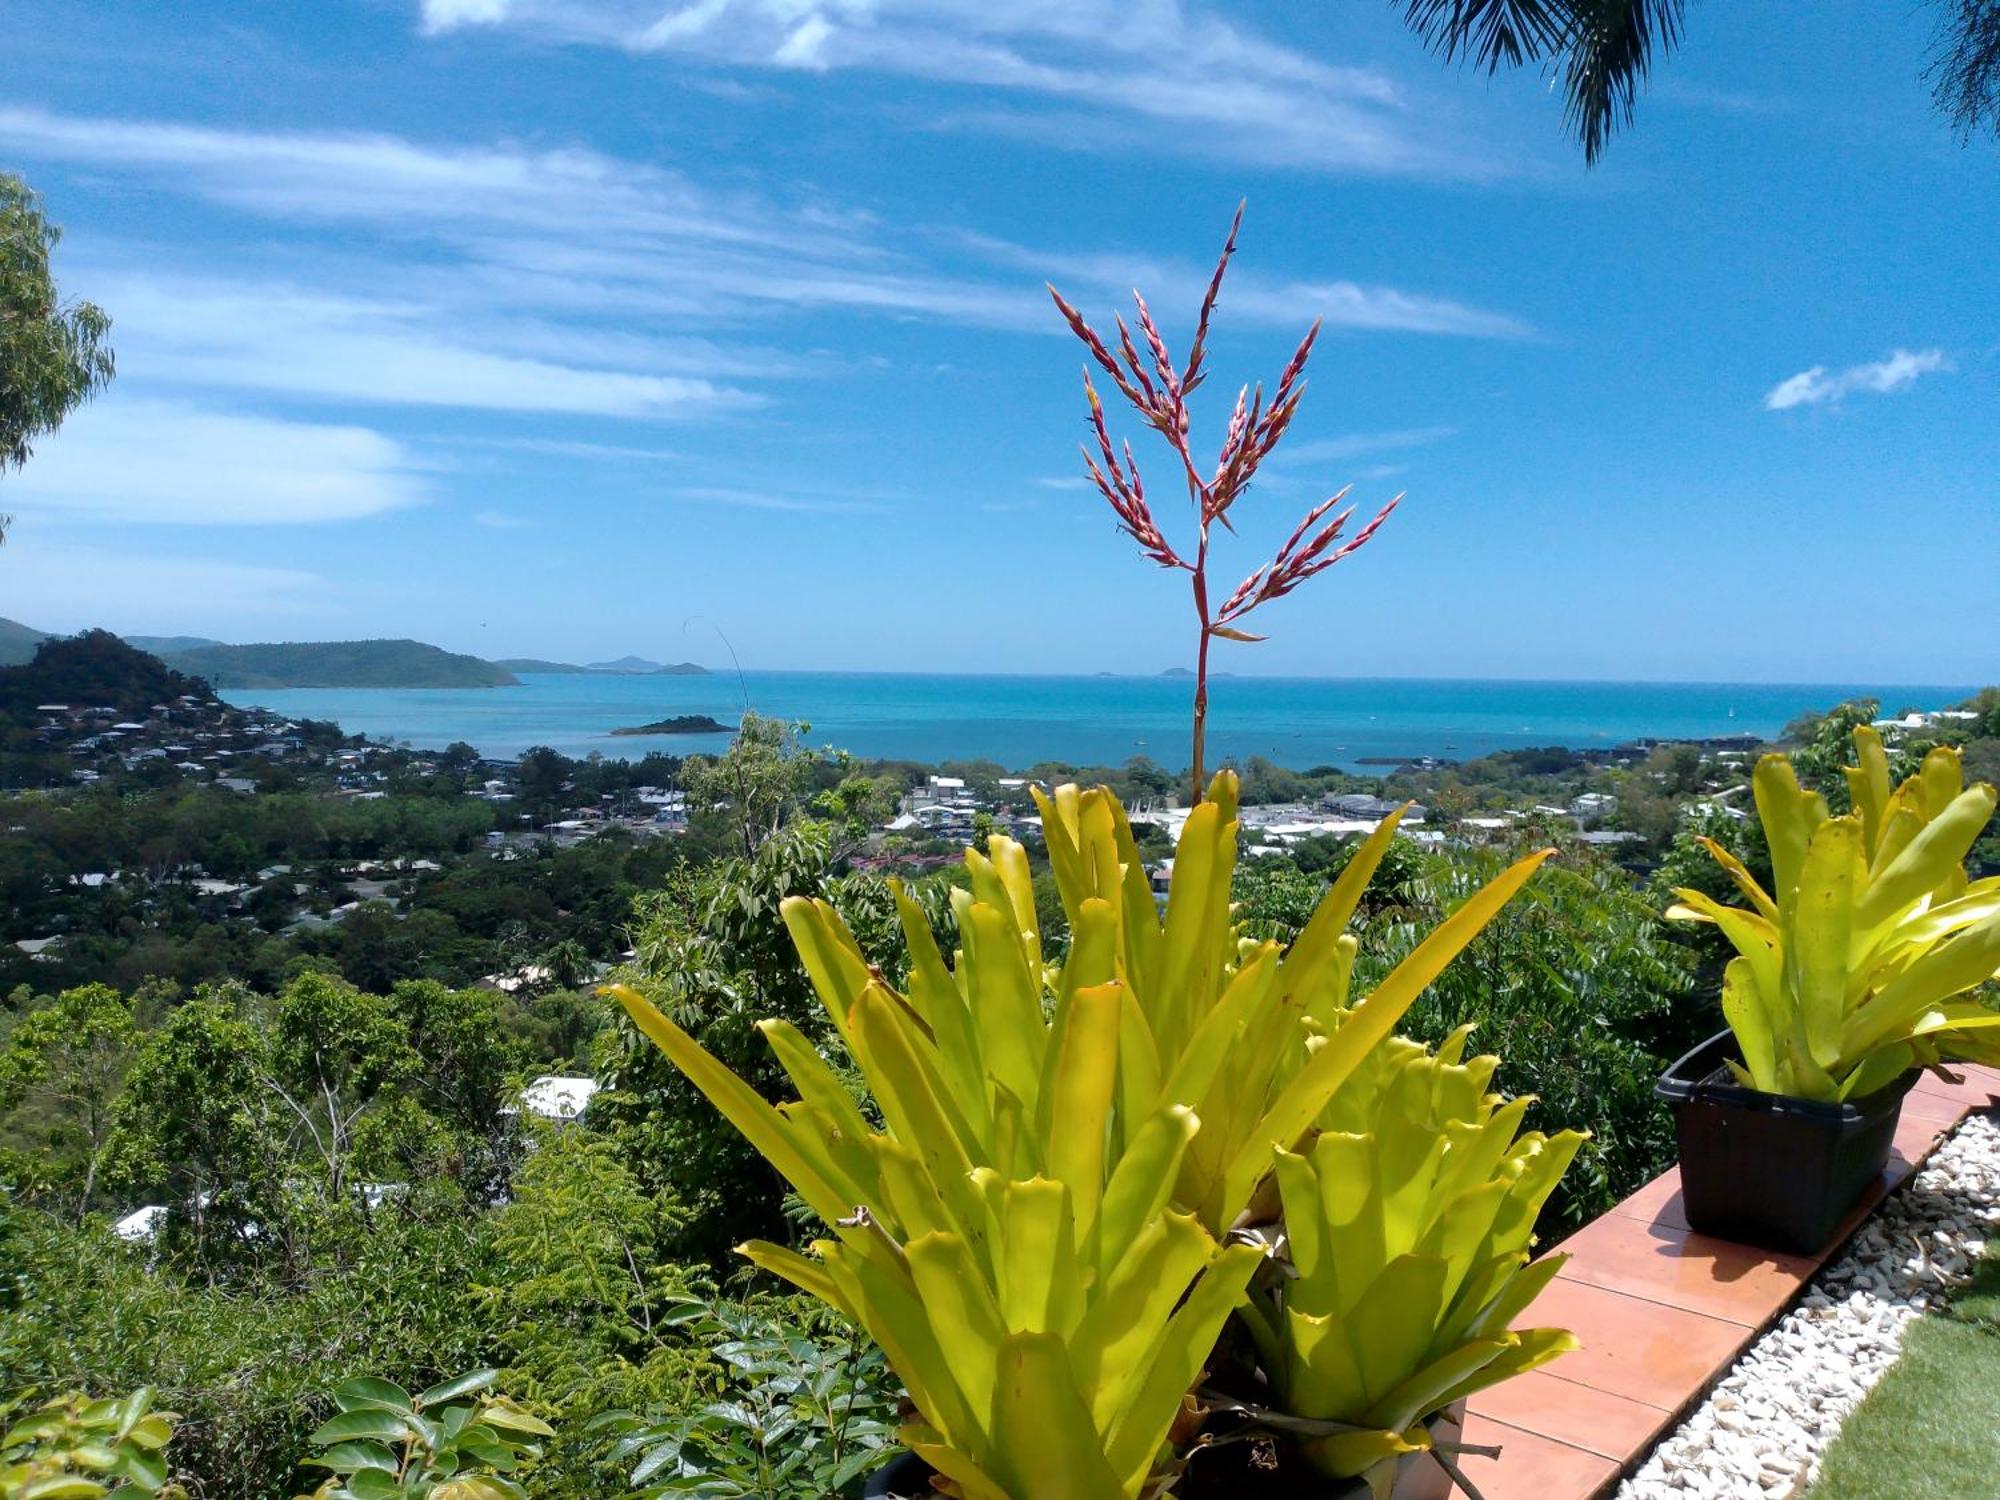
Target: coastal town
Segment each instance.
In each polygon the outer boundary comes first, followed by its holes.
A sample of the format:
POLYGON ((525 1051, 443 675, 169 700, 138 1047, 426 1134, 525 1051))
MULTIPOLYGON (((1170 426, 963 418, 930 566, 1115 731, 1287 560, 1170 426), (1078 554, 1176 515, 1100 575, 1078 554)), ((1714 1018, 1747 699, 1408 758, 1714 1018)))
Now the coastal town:
MULTIPOLYGON (((207 844, 155 840, 136 863, 93 858, 70 847, 12 895, 4 951, 50 970, 103 910, 140 925, 161 912, 326 947, 334 930, 357 919, 370 930, 424 909, 426 893, 469 865, 530 870, 545 856, 666 841, 661 850, 729 817, 728 798, 693 803, 682 757, 578 761, 543 750, 512 758, 484 757, 467 744, 429 752, 344 734, 334 724, 227 705, 202 684, 146 702, 53 701, 31 691, 34 667, 0 669, 17 678, 8 751, 0 759, 0 786, 23 835, 22 808, 43 822, 90 794, 179 789, 232 799, 308 799, 334 808, 406 803, 459 809, 449 837, 359 839, 352 850, 262 861, 236 843, 220 858, 207 844)), ((1243 848, 1251 860, 1354 842, 1407 802, 1397 834, 1417 846, 1471 848, 1556 836, 1644 876, 1682 826, 1748 817, 1748 771, 1761 743, 1752 735, 1693 741, 1640 740, 1614 747, 1534 752, 1534 771, 1489 780, 1486 762, 1466 767, 1422 756, 1370 778, 1332 770, 1300 775, 1253 760, 1244 774, 1243 848), (1634 810, 1667 798, 1671 821, 1638 823, 1634 810)), ((909 764, 850 767, 871 789, 845 853, 854 868, 881 873, 934 871, 953 863, 961 846, 998 832, 1039 847, 1041 822, 1032 791, 1084 774, 1120 787, 1157 891, 1165 894, 1187 805, 1171 779, 1138 760, 1121 768, 1063 768, 1022 775, 983 761, 937 770, 909 764)), ((1975 708, 1905 709, 1874 722, 1892 745, 1976 728, 1975 708)), ((556 971, 537 957, 468 978, 512 991, 550 983, 556 971)), ((98 641, 136 682, 173 674, 143 653, 98 641)), ((630 950, 606 931, 588 953, 589 972, 604 972, 630 950)))

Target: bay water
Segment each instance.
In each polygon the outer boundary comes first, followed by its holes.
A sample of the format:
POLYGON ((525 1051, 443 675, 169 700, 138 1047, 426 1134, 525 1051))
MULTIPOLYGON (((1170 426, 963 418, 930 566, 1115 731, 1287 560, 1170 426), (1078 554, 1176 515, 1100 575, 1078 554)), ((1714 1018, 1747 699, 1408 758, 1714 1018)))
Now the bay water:
MULTIPOLYGON (((501 759, 542 744, 572 756, 713 753, 726 747, 728 735, 614 736, 610 731, 680 715, 706 714, 733 726, 744 708, 810 724, 809 740, 863 756, 921 761, 988 759, 1019 770, 1048 761, 1113 766, 1141 755, 1172 771, 1187 765, 1191 681, 1176 677, 969 675, 756 671, 695 676, 583 674, 526 675, 517 686, 481 689, 243 689, 221 694, 233 703, 339 723, 346 731, 434 750, 460 740, 501 759)), ((1428 755, 1460 761, 1524 746, 1607 747, 1640 738, 1772 737, 1797 715, 1861 696, 1878 698, 1885 712, 1949 706, 1975 691, 1968 685, 1636 683, 1489 680, 1224 677, 1210 683, 1210 762, 1259 756, 1297 770, 1326 764, 1364 771, 1373 763, 1428 755)))

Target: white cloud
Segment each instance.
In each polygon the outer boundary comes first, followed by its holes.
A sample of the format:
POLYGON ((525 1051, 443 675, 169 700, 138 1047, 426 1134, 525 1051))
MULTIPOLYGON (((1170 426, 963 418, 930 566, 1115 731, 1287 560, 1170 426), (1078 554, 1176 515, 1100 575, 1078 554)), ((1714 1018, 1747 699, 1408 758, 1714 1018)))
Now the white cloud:
POLYGON ((1274 464, 1292 464, 1329 461, 1430 446, 1455 436, 1458 429, 1448 426, 1433 426, 1421 428, 1357 433, 1287 445, 1274 452, 1270 461, 1274 464))
POLYGON ((658 418, 673 418, 756 405, 759 397, 706 379, 589 368, 479 349, 437 330, 434 310, 410 303, 338 297, 278 283, 104 272, 92 278, 93 291, 117 310, 121 374, 131 378, 371 403, 658 418))
POLYGON ((25 518, 58 514, 119 523, 282 525, 357 519, 422 502, 429 493, 417 459, 400 443, 369 428, 299 422, 202 408, 182 402, 122 397, 115 393, 71 416, 59 434, 38 446, 33 462, 0 485, 0 500, 25 518))
POLYGON ((511 25, 540 36, 777 72, 842 69, 923 80, 957 88, 968 97, 1018 100, 1017 108, 972 112, 972 123, 1028 131, 1086 149, 1132 147, 1337 170, 1457 176, 1492 175, 1504 168, 1488 146, 1450 137, 1440 123, 1448 112, 1434 99, 1417 102, 1379 65, 1325 61, 1263 36, 1203 0, 939 0, 688 0, 662 8, 658 0, 423 0, 423 28, 432 32, 477 22, 511 25), (1080 127, 1055 136, 1047 127, 1057 116, 1080 116, 1080 127))
POLYGON ((496 510, 483 510, 474 514, 473 519, 476 525, 491 529, 521 529, 533 524, 524 518, 496 510))
POLYGON ((1899 348, 1880 361, 1853 365, 1834 373, 1821 366, 1815 366, 1785 379, 1766 393, 1763 404, 1767 410, 1786 410, 1801 406, 1835 403, 1854 393, 1888 394, 1905 389, 1923 375, 1953 369, 1944 351, 1936 348, 1914 352, 1899 348))
POLYGON ((429 34, 438 34, 466 26, 497 23, 504 20, 510 7, 510 0, 421 0, 421 16, 423 29, 429 34))
POLYGON ((238 625, 254 634, 276 617, 325 617, 336 612, 340 602, 323 578, 309 571, 182 556, 44 541, 31 518, 24 518, 0 553, 0 598, 4 598, 9 615, 46 631, 67 632, 96 627, 129 632, 212 635, 223 631, 241 640, 238 625))

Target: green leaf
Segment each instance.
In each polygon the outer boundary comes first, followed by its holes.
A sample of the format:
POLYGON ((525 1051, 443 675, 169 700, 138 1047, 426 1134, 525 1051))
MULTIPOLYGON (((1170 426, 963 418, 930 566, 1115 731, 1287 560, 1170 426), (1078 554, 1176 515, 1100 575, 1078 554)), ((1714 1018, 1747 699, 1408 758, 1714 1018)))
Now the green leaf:
POLYGON ((498 1371, 489 1367, 474 1370, 426 1389, 416 1399, 417 1406, 427 1409, 488 1388, 498 1379, 498 1371))
POLYGON ((355 1439, 399 1442, 408 1437, 413 1429, 408 1417, 380 1407, 364 1407, 338 1413, 310 1435, 308 1441, 316 1446, 323 1446, 355 1439))
POLYGON ((413 1408, 411 1397, 402 1387, 390 1381, 376 1377, 358 1377, 337 1385, 332 1393, 335 1403, 344 1411, 368 1408, 376 1408, 403 1413, 411 1412, 413 1408))
POLYGON ((379 1469, 394 1472, 398 1466, 398 1460, 389 1449, 376 1442, 355 1439, 337 1443, 316 1457, 304 1461, 344 1473, 367 1469, 379 1469))
POLYGON ((491 1427, 546 1437, 555 1437, 555 1430, 547 1422, 510 1402, 499 1401, 482 1408, 477 1417, 478 1423, 491 1427))
POLYGON ((150 1493, 157 1490, 166 1483, 170 1469, 162 1455, 157 1452, 130 1446, 121 1449, 116 1470, 138 1488, 150 1493))
POLYGON ((376 1468, 367 1468, 355 1472, 346 1480, 345 1489, 356 1500, 398 1500, 402 1493, 402 1487, 392 1474, 376 1468))

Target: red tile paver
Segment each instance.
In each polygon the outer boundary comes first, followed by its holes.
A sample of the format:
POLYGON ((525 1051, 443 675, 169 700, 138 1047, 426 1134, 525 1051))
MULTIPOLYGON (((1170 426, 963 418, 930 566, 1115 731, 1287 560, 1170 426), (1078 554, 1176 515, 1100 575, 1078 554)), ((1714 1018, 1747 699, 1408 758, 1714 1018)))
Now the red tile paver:
POLYGON ((1558 1276, 1518 1322, 1524 1325, 1563 1327, 1574 1331, 1584 1347, 1561 1358, 1557 1365, 1566 1379, 1665 1410, 1675 1410, 1710 1380, 1754 1334, 1746 1326, 1558 1276))
POLYGON ((1688 1228, 1681 1196, 1679 1167, 1675 1166, 1609 1210, 1612 1216, 1638 1219, 1642 1222, 1680 1229, 1688 1228))
POLYGON ((1713 1317, 1756 1329, 1777 1315, 1818 1266, 1812 1258, 1767 1251, 1661 1224, 1643 1224, 1628 1218, 1607 1216, 1582 1229, 1556 1249, 1572 1256, 1558 1276, 1713 1317))
POLYGON ((1903 1100, 1902 1115, 1904 1119, 1916 1119, 1948 1129, 1964 1116, 1965 1106, 1960 1101, 1940 1095, 1912 1090, 1903 1100))
POLYGON ((1476 1403, 1482 1416, 1512 1427, 1528 1430, 1622 1463, 1629 1454, 1646 1449, 1675 1418, 1672 1412, 1587 1386, 1543 1368, 1508 1381, 1482 1392, 1476 1403))
POLYGON ((1618 1479, 1621 1467, 1616 1461, 1532 1432, 1475 1414, 1467 1418, 1463 1439, 1470 1444, 1497 1445, 1503 1450, 1497 1459, 1465 1455, 1460 1467, 1486 1500, 1565 1500, 1594 1495, 1618 1479))

